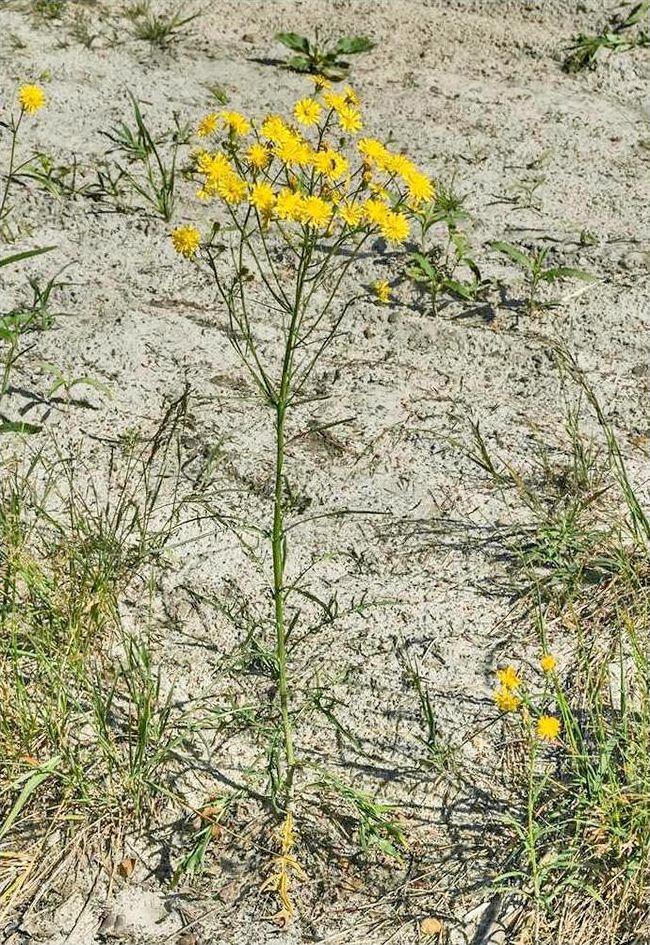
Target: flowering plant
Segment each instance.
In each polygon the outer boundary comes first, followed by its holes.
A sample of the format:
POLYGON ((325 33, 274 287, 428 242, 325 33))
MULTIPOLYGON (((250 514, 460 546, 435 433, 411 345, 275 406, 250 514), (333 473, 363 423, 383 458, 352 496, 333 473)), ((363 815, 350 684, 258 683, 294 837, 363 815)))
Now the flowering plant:
MULTIPOLYGON (((289 919, 293 908, 289 894, 290 878, 300 874, 292 854, 294 831, 293 807, 294 777, 298 765, 294 743, 294 726, 299 713, 292 707, 287 637, 300 612, 287 613, 296 582, 285 579, 288 550, 284 489, 286 428, 290 413, 310 399, 305 387, 358 294, 337 305, 341 282, 364 246, 373 236, 398 245, 409 237, 409 215, 433 196, 433 185, 408 157, 392 150, 375 138, 361 136, 363 121, 358 97, 350 86, 334 93, 325 77, 316 76, 314 94, 296 101, 291 120, 272 113, 257 124, 235 111, 205 114, 196 129, 203 146, 195 154, 195 170, 200 183, 198 199, 218 205, 217 218, 205 240, 194 225, 181 225, 170 234, 179 254, 207 264, 230 319, 230 340, 274 416, 275 452, 272 524, 269 533, 273 575, 272 590, 279 720, 283 758, 271 777, 273 798, 284 814, 276 876, 269 882, 281 901, 280 918, 289 919), (269 331, 276 329, 281 340, 279 357, 275 346, 268 344, 269 331)), ((383 281, 374 286, 379 301, 388 302, 389 286, 383 281)))

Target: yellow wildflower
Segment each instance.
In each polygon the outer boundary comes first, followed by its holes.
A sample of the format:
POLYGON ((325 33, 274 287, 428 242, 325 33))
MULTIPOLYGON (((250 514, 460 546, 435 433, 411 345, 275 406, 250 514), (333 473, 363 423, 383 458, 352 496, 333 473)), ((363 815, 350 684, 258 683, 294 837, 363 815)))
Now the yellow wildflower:
POLYGON ((199 154, 197 160, 197 171, 208 178, 215 182, 219 179, 228 174, 233 172, 232 166, 226 157, 222 154, 217 154, 213 155, 206 151, 199 154))
POLYGON ((317 74, 309 77, 313 83, 317 91, 330 88, 331 84, 323 75, 317 74))
POLYGON ((20 86, 18 94, 18 99, 22 109, 29 114, 33 114, 44 106, 46 100, 44 91, 40 86, 32 84, 20 86))
POLYGON ((386 203, 379 199, 371 198, 364 202, 363 207, 363 212, 365 217, 368 222, 374 225, 382 225, 386 221, 391 210, 386 203))
POLYGON ((357 147, 359 151, 367 160, 376 162, 383 161, 388 153, 384 145, 376 139, 372 138, 364 137, 357 142, 357 147))
POLYGON ((303 213, 303 197, 298 193, 287 188, 283 188, 280 192, 277 197, 275 208, 276 215, 283 220, 288 220, 301 221, 303 213))
POLYGON ((271 185, 264 182, 254 184, 251 190, 250 203, 264 216, 270 215, 275 203, 276 198, 271 185))
POLYGON ((281 140, 275 144, 274 151, 275 155, 285 164, 294 163, 300 165, 308 163, 311 157, 312 152, 308 145, 298 135, 290 131, 281 140))
POLYGON ((294 116, 299 123, 308 126, 317 124, 321 111, 321 107, 320 103, 311 98, 304 98, 295 103, 294 110, 294 116))
POLYGON ((193 257, 197 250, 200 244, 200 234, 198 229, 192 225, 181 225, 173 230, 170 235, 175 251, 187 258, 193 257))
POLYGON ((402 243, 407 239, 410 229, 408 218, 403 214, 389 211, 385 219, 380 224, 380 232, 387 240, 398 243, 402 243))
POLYGON ((261 132, 264 137, 273 143, 277 143, 286 139, 286 136, 292 134, 291 130, 280 116, 276 115, 269 115, 262 123, 261 128, 261 132))
POLYGON ((536 733, 538 738, 547 741, 555 741, 559 736, 561 728, 561 722, 556 716, 543 715, 537 720, 536 733))
POLYGON ((261 170, 267 166, 271 159, 271 155, 269 151, 265 146, 258 142, 252 144, 246 153, 246 158, 254 169, 261 170))
POLYGON ((351 88, 348 84, 343 90, 343 95, 345 100, 349 105, 358 106, 360 105, 360 100, 355 90, 351 88))
POLYGON ((553 672, 556 667, 557 663, 556 658, 552 654, 548 653, 544 653, 540 659, 540 667, 544 673, 549 673, 553 672))
POLYGON ((389 283, 385 280, 378 280, 373 283, 373 288, 378 302, 382 304, 386 304, 390 301, 391 293, 391 289, 389 283))
POLYGON ((338 213, 341 218, 349 227, 354 228, 358 227, 363 218, 363 208, 361 205, 352 203, 350 201, 343 203, 338 207, 338 213))
POLYGON ((338 110, 339 121, 342 129, 350 133, 354 133, 360 130, 363 126, 363 124, 359 110, 351 106, 346 106, 338 110))
POLYGON ((216 188, 219 195, 225 202, 232 205, 236 205, 242 202, 246 198, 248 190, 246 181, 239 177, 236 173, 232 172, 221 179, 217 184, 216 188))
POLYGON ((410 198, 417 203, 421 201, 428 201, 432 199, 435 191, 432 183, 425 175, 416 170, 409 170, 403 176, 403 178, 408 190, 410 198))
POLYGON ((338 152, 330 148, 326 148, 311 153, 310 162, 317 170, 331 180, 335 180, 345 175, 349 170, 349 164, 346 158, 338 152))
POLYGON ((213 112, 206 115, 200 120, 197 126, 197 135, 200 137, 207 137, 211 135, 216 131, 218 120, 217 114, 213 112))
POLYGON ((514 694, 511 690, 504 687, 502 687, 494 692, 494 700, 499 710, 503 712, 512 712, 516 711, 521 703, 520 698, 514 694))
POLYGON ((498 679, 502 686, 508 689, 518 689, 521 685, 521 680, 517 672, 513 666, 509 665, 504 668, 497 670, 496 674, 498 679))
POLYGON ((317 228, 327 226, 331 218, 332 212, 332 206, 328 202, 317 196, 309 196, 303 199, 302 210, 302 220, 306 223, 317 228))
POLYGON ((248 134, 251 128, 249 121, 241 113, 230 111, 223 111, 221 116, 228 128, 230 133, 242 136, 248 134))
POLYGON ((324 100, 328 107, 338 112, 342 109, 348 108, 348 104, 344 95, 329 91, 324 94, 324 100))

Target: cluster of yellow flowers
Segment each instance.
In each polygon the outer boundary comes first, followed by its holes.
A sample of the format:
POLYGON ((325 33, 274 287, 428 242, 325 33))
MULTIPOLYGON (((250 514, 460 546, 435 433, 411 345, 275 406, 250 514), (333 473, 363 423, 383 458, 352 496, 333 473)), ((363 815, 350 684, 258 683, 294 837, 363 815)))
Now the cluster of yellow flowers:
MULTIPOLYGON (((522 699, 519 693, 522 686, 522 680, 514 667, 508 666, 498 670, 496 674, 500 685, 495 691, 494 698, 497 707, 503 712, 516 712, 522 704, 522 699)), ((555 741, 559 736, 561 729, 561 723, 557 717, 549 715, 539 715, 536 724, 536 734, 539 739, 547 741, 555 741)), ((554 672, 557 662, 555 657, 549 653, 544 653, 540 659, 540 667, 544 673, 549 674, 554 672)))
MULTIPOLYGON (((351 168, 351 157, 341 151, 346 135, 355 135, 364 127, 358 97, 349 86, 335 93, 323 77, 314 77, 315 93, 294 103, 292 122, 274 113, 264 118, 258 128, 239 112, 227 111, 205 115, 198 124, 197 134, 202 140, 221 134, 216 150, 204 148, 195 153, 195 167, 202 184, 197 195, 203 200, 220 199, 233 211, 241 205, 257 214, 261 228, 272 222, 297 224, 325 234, 347 232, 375 232, 394 243, 404 242, 409 234, 408 209, 414 209, 434 196, 433 184, 405 155, 393 153, 377 139, 363 137, 356 142, 356 166, 351 168)), ((182 228, 171 235, 175 249, 187 256, 194 255, 201 239, 197 229, 182 228)))
POLYGON ((38 111, 45 105, 46 99, 44 91, 40 86, 32 84, 27 84, 20 87, 18 93, 18 100, 22 110, 28 114, 32 114, 38 111))

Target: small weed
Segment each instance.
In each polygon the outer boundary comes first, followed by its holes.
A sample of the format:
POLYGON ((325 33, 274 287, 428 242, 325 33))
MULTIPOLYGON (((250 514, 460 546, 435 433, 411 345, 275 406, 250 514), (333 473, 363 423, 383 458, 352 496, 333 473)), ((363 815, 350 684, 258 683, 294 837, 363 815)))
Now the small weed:
POLYGON ((200 12, 185 16, 180 10, 170 15, 153 13, 149 2, 133 4, 128 13, 129 17, 134 23, 134 33, 135 37, 161 49, 165 50, 178 40, 183 33, 186 26, 201 16, 200 12))
POLYGON ((438 311, 438 304, 441 296, 446 295, 465 301, 474 301, 486 286, 474 256, 468 236, 461 228, 461 224, 470 218, 464 207, 464 200, 450 187, 438 185, 434 200, 419 210, 414 211, 413 216, 419 225, 420 234, 418 251, 411 253, 406 273, 419 287, 424 288, 429 295, 434 313, 438 311), (428 237, 440 225, 444 227, 446 238, 430 247, 428 237))
POLYGON ((293 71, 323 75, 328 79, 339 81, 348 74, 350 65, 342 56, 354 55, 371 50, 375 45, 370 39, 361 36, 351 37, 341 37, 333 45, 323 48, 317 29, 314 41, 293 32, 279 32, 274 38, 296 54, 286 61, 286 67, 293 71))
POLYGON ((529 315, 534 314, 538 309, 550 307, 557 303, 540 301, 539 290, 543 284, 550 284, 569 279, 577 279, 587 282, 596 281, 596 277, 578 268, 562 266, 547 266, 547 259, 550 251, 548 247, 534 252, 526 252, 520 248, 503 241, 495 241, 490 244, 493 249, 507 257, 521 269, 527 285, 527 297, 524 303, 525 312, 529 315))
POLYGON ((594 69, 601 50, 608 50, 612 52, 625 52, 637 47, 650 47, 650 32, 643 28, 633 31, 650 12, 650 0, 643 0, 624 14, 612 20, 600 34, 581 34, 575 39, 563 64, 564 69, 568 72, 575 73, 587 68, 594 69))

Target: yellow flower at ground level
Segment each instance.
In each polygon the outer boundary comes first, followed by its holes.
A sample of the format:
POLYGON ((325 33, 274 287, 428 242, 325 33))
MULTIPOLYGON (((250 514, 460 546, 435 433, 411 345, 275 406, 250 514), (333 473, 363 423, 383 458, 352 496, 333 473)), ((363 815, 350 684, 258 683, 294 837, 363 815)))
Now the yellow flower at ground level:
POLYGON ((372 198, 364 202, 363 207, 363 212, 365 217, 368 222, 374 225, 380 225, 384 223, 391 211, 387 204, 381 200, 372 198))
POLYGON ((497 670, 496 674, 499 681, 504 688, 511 689, 518 689, 521 685, 521 679, 513 666, 509 665, 504 668, 497 670))
POLYGON ((286 124, 283 118, 277 115, 270 115, 262 121, 261 132, 263 136, 273 143, 277 143, 285 139, 287 135, 292 134, 291 130, 286 124))
POLYGON ((275 204, 276 198, 273 189, 270 184, 264 182, 253 184, 250 196, 250 203, 264 216, 269 216, 275 204))
POLYGON ((423 174, 416 170, 409 170, 402 176, 407 187, 411 199, 417 203, 421 201, 428 201, 432 199, 435 193, 433 185, 429 179, 423 174))
POLYGON ((521 703, 521 699, 509 689, 504 687, 502 687, 494 692, 494 700, 499 710, 503 712, 513 712, 517 710, 521 703))
POLYGON ((317 123, 321 112, 321 104, 312 98, 304 98, 295 103, 294 110, 294 116, 299 123, 308 126, 313 125, 317 123))
POLYGON ((351 105, 358 106, 360 105, 360 100, 355 90, 351 86, 347 85, 343 90, 343 95, 347 103, 351 105))
POLYGON ((188 258, 194 256, 200 244, 200 234, 198 229, 192 225, 181 225, 172 231, 170 235, 175 251, 188 258))
POLYGON ((246 157, 252 167, 258 170, 264 169, 269 163, 271 159, 271 155, 269 151, 265 146, 258 142, 256 142, 250 147, 246 153, 246 157))
POLYGON ((223 120, 231 133, 242 136, 248 134, 251 128, 249 121, 240 112, 225 111, 220 114, 223 120))
POLYGON ((200 137, 207 137, 211 135, 216 131, 218 122, 218 117, 216 113, 209 113, 200 120, 197 126, 197 135, 200 137))
POLYGON ((543 740, 550 741, 555 741, 559 736, 561 728, 560 720, 556 716, 543 715, 538 718, 536 729, 537 737, 543 740))
POLYGON ((377 162, 383 160, 388 152, 383 144, 376 139, 372 138, 364 137, 357 142, 357 147, 360 153, 368 160, 377 162))
POLYGON ((362 129, 363 124, 359 110, 354 107, 346 105, 345 107, 338 110, 339 121, 342 128, 349 133, 354 133, 362 129))
POLYGON ((33 114, 44 106, 46 99, 44 91, 40 86, 32 84, 28 84, 20 87, 18 94, 18 99, 22 109, 29 114, 33 114))
POLYGON ((390 301, 391 293, 391 289, 389 283, 385 280, 378 280, 374 282, 373 287, 377 299, 381 304, 386 304, 390 301))
POLYGON ((540 659, 540 667, 544 673, 551 673, 556 668, 557 662, 556 658, 552 654, 548 653, 544 653, 540 659))
POLYGON ((380 224, 380 232, 386 239, 392 242, 401 243, 405 241, 409 235, 410 227, 407 217, 403 214, 389 211, 385 218, 380 224))

